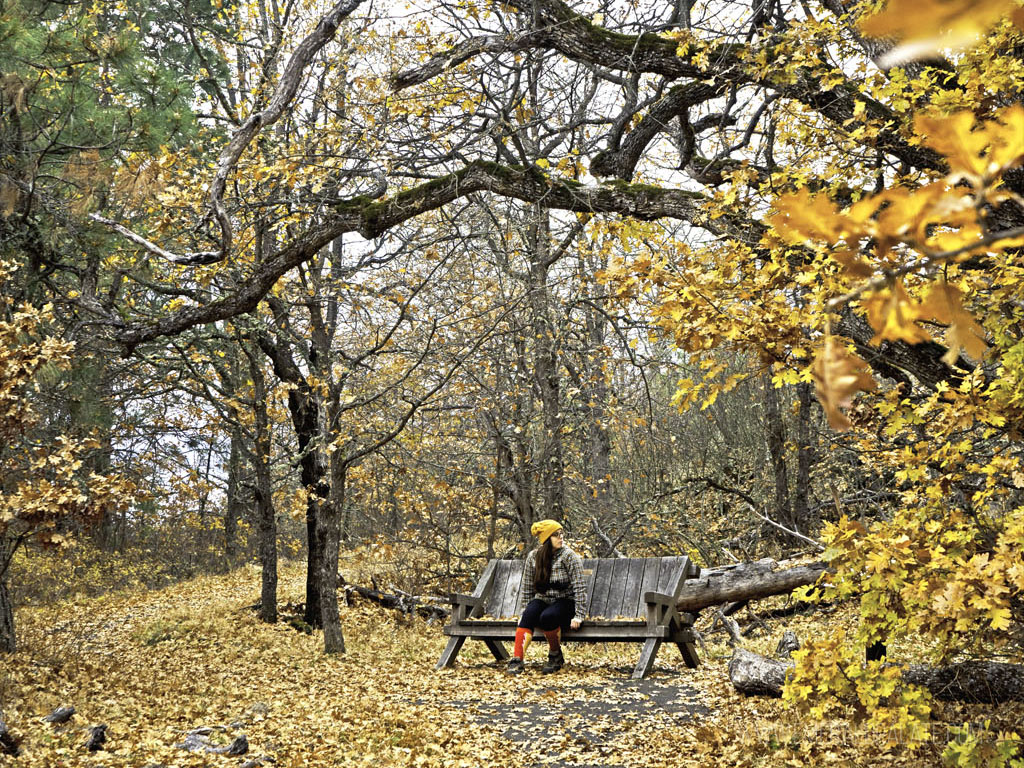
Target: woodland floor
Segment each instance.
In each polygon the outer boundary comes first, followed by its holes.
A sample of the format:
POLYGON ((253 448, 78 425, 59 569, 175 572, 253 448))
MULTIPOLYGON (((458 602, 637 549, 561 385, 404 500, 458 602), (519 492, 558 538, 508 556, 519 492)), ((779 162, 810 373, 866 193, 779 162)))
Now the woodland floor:
MULTIPOLYGON (((1024 719, 1020 705, 983 709, 946 705, 936 712, 935 740, 909 753, 892 734, 865 733, 846 720, 803 722, 781 700, 741 697, 731 688, 726 670, 730 649, 714 634, 700 651, 703 664, 696 672, 685 667, 675 648, 663 648, 652 676, 643 682, 629 679, 640 645, 569 645, 567 666, 557 675, 541 676, 544 643, 532 646, 525 675, 507 677, 481 643, 467 643, 454 669, 433 670, 445 642, 440 627, 364 602, 342 608, 348 654, 327 658, 320 649, 322 639, 284 624, 262 625, 250 608, 259 593, 259 570, 245 567, 227 576, 199 578, 156 591, 130 590, 19 610, 20 652, 0 662, 0 708, 11 731, 23 741, 19 758, 0 757, 0 764, 30 768, 68 768, 80 766, 239 766, 260 757, 273 766, 562 766, 572 768, 591 766, 934 765, 944 745, 944 723, 987 719, 1014 727, 1024 719), (177 747, 188 732, 203 725, 214 729, 210 740, 223 745, 244 732, 251 748, 243 758, 187 752, 177 747), (106 750, 90 754, 83 748, 89 725, 108 724, 106 750), (54 728, 40 719, 60 705, 75 705, 77 713, 67 726, 54 728)), ((748 647, 769 654, 784 628, 803 638, 854 619, 849 609, 773 620, 748 647)), ((282 571, 281 602, 301 600, 304 573, 291 565, 282 571)))

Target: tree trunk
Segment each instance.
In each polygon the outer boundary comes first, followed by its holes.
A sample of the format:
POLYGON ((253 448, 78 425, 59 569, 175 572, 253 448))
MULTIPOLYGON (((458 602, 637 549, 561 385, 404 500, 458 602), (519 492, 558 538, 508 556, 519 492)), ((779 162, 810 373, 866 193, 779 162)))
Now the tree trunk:
MULTIPOLYGON (((306 518, 307 538, 307 565, 305 621, 313 627, 320 627, 322 614, 321 603, 322 588, 320 579, 323 544, 319 519, 325 504, 326 490, 323 480, 323 468, 317 456, 305 456, 300 462, 302 466, 300 476, 308 494, 306 518)), ((317 454, 316 449, 309 449, 306 454, 317 454)))
POLYGON ((561 402, 557 331, 552 318, 548 280, 550 253, 549 210, 542 206, 534 206, 532 210, 533 218, 530 229, 531 262, 528 294, 535 345, 533 366, 535 381, 542 406, 544 434, 539 454, 544 517, 561 520, 564 515, 564 455, 562 439, 563 415, 561 411, 561 402))
POLYGON ((277 591, 278 575, 277 571, 276 518, 272 494, 272 478, 271 471, 272 453, 271 434, 266 403, 266 387, 263 371, 254 357, 250 357, 250 371, 254 386, 254 409, 255 449, 253 455, 253 464, 255 476, 255 499, 259 557, 261 565, 261 598, 260 619, 267 623, 277 623, 277 591))
POLYGON ((14 624, 13 607, 8 588, 9 563, 13 553, 12 541, 6 540, 0 540, 0 653, 13 653, 16 649, 16 641, 14 624))
POLYGON ((677 610, 684 612, 695 612, 710 606, 729 602, 746 601, 789 592, 801 586, 813 584, 826 569, 825 564, 818 562, 777 570, 779 564, 769 558, 757 561, 702 571, 699 578, 686 580, 677 603, 677 610))
POLYGON ((816 529, 818 521, 811 519, 810 506, 810 472, 814 457, 811 442, 811 421, 812 391, 810 383, 801 383, 797 385, 799 409, 797 425, 797 468, 796 481, 792 501, 792 508, 795 530, 809 534, 816 529))
POLYGON ((531 499, 532 493, 531 475, 526 469, 526 458, 521 454, 517 456, 506 435, 496 426, 494 430, 496 442, 498 472, 496 482, 507 475, 507 480, 500 486, 513 503, 523 542, 527 544, 531 541, 530 527, 533 521, 534 511, 531 499))
POLYGON ((793 527, 793 516, 790 509, 788 480, 785 456, 785 444, 786 440, 785 425, 781 411, 778 392, 771 381, 770 375, 766 373, 763 377, 764 393, 766 439, 770 462, 773 470, 775 491, 774 518, 787 527, 793 527))
POLYGON ((224 518, 224 555, 226 567, 229 571, 238 561, 237 525, 244 507, 242 496, 245 485, 242 478, 245 470, 244 452, 244 437, 241 428, 232 429, 228 471, 227 494, 224 518))
POLYGON ((345 500, 345 489, 347 466, 340 459, 335 463, 332 456, 332 502, 322 506, 319 513, 321 547, 319 583, 320 585, 321 623, 324 633, 324 649, 327 654, 345 653, 345 645, 340 619, 337 595, 339 550, 340 544, 341 515, 345 500))
MULTIPOLYGON (((586 320, 589 348, 583 358, 583 379, 578 386, 587 398, 587 455, 586 480, 593 497, 589 501, 593 514, 603 527, 609 524, 612 511, 611 454, 611 440, 608 425, 609 390, 606 378, 605 367, 608 357, 605 337, 608 323, 606 317, 602 312, 592 309, 587 314, 586 320)), ((594 299, 599 307, 604 303, 598 299, 594 299)))
POLYGON ((321 544, 318 520, 321 508, 329 501, 330 491, 327 481, 327 468, 323 454, 324 438, 321 428, 321 401, 293 360, 286 344, 280 341, 276 343, 266 334, 258 339, 261 348, 270 358, 279 379, 295 386, 288 391, 288 406, 299 447, 300 479, 308 494, 306 518, 307 538, 307 566, 305 620, 310 626, 320 627, 322 613, 320 601, 322 592, 320 584, 321 544))
POLYGON ((984 661, 967 661, 942 667, 929 667, 922 665, 912 665, 903 671, 903 680, 907 683, 925 687, 939 700, 973 702, 996 704, 1008 701, 1024 701, 1024 666, 984 661))
POLYGON ((785 662, 765 657, 742 648, 735 648, 728 666, 729 677, 737 691, 749 695, 781 696, 787 673, 794 666, 793 662, 785 662))

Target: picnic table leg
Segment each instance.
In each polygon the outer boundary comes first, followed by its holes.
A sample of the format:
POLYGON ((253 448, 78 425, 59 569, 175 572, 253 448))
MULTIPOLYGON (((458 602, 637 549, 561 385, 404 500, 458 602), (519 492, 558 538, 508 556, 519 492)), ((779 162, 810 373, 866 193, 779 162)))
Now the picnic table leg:
POLYGON ((445 667, 451 667, 453 664, 466 639, 464 636, 451 636, 446 647, 436 667, 438 669, 445 667))
POLYGON ((506 661, 509 659, 509 655, 503 644, 500 641, 485 639, 484 642, 495 658, 500 662, 506 661))
POLYGON ((696 650, 693 644, 688 642, 679 642, 677 645, 681 653, 686 666, 692 669, 696 669, 699 665, 699 660, 696 653, 696 650))
POLYGON ((646 677, 650 672, 653 667, 654 661, 658 651, 663 641, 659 638, 647 638, 639 659, 632 674, 632 678, 639 679, 646 677))

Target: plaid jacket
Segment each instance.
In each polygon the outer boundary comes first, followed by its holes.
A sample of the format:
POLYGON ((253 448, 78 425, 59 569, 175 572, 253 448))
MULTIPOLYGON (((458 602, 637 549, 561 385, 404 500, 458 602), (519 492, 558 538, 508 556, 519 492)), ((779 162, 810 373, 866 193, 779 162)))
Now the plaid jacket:
POLYGON ((553 585, 543 592, 538 593, 535 588, 535 560, 538 550, 531 551, 526 558, 518 614, 522 615, 523 611, 528 603, 535 597, 551 604, 561 598, 572 598, 575 602, 575 619, 582 621, 585 617, 587 602, 586 589, 582 557, 567 546, 563 546, 555 552, 549 583, 553 585))

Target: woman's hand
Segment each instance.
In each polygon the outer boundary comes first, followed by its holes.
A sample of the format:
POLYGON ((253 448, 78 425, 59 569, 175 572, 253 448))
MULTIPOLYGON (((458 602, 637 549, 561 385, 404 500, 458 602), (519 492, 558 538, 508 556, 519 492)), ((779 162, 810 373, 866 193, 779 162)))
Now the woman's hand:
POLYGON ((581 620, 573 618, 570 623, 571 629, 576 630, 581 626, 581 620))

